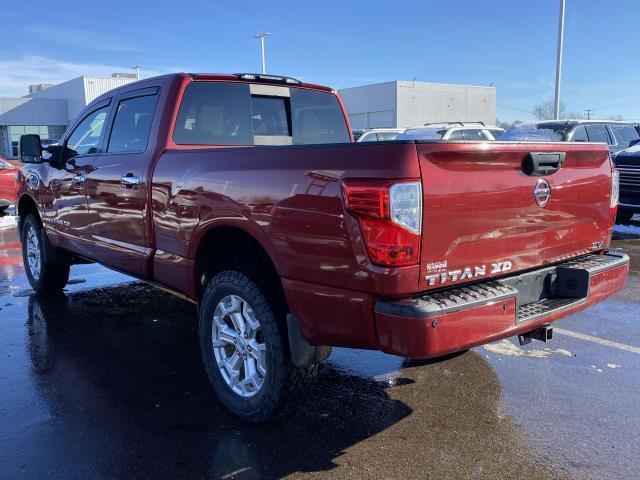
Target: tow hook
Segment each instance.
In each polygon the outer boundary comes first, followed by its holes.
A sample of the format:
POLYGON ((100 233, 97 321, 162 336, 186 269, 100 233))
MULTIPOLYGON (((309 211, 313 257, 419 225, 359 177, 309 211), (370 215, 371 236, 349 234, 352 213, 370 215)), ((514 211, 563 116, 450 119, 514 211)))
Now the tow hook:
POLYGON ((553 339, 553 331, 552 327, 548 326, 543 326, 539 328, 519 335, 518 336, 518 340, 520 345, 522 346, 530 343, 532 339, 538 340, 546 343, 553 339))

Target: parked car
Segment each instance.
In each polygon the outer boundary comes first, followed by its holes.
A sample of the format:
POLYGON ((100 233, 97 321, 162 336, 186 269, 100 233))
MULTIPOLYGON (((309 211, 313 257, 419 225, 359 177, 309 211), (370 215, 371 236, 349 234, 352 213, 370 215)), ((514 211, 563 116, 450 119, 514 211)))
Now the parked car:
POLYGON ((563 120, 559 121, 548 121, 533 123, 526 123, 515 125, 508 129, 500 140, 540 141, 598 142, 608 144, 610 153, 613 157, 623 150, 635 144, 640 138, 632 123, 616 121, 584 120, 563 120))
POLYGON ((18 167, 2 158, 0 158, 0 214, 4 212, 8 207, 15 204, 16 200, 16 176, 18 172, 18 167))
POLYGON ((307 383, 334 346, 371 349, 411 358, 436 357, 511 336, 549 340, 552 322, 611 296, 625 285, 630 259, 619 251, 608 251, 617 205, 615 174, 605 145, 487 142, 483 144, 409 141, 353 143, 342 104, 335 90, 286 78, 255 74, 233 75, 175 74, 138 81, 115 89, 94 100, 71 125, 45 161, 38 135, 23 135, 20 150, 25 165, 20 171, 17 227, 22 246, 26 275, 35 292, 52 293, 65 287, 72 263, 93 261, 157 285, 198 305, 200 345, 206 372, 217 396, 230 411, 249 421, 262 421, 274 415, 292 388, 307 383))
POLYGON ((401 134, 396 137, 396 140, 431 140, 454 141, 494 141, 504 133, 504 129, 493 126, 486 126, 481 122, 463 123, 465 122, 450 122, 444 123, 425 124, 424 126, 408 128, 401 134))
POLYGON ((362 132, 359 136, 359 138, 355 141, 360 142, 390 141, 397 139, 395 138, 404 131, 404 129, 384 128, 378 128, 376 129, 369 129, 362 132))
POLYGON ((617 218, 617 222, 623 224, 629 224, 634 214, 640 214, 640 144, 638 144, 622 151, 615 157, 614 162, 619 173, 620 193, 620 201, 617 218))

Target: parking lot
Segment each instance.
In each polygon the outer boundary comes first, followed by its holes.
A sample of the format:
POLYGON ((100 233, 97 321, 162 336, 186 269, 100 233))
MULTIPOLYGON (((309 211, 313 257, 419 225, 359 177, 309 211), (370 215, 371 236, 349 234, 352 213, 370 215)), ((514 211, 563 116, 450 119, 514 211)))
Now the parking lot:
POLYGON ((640 412, 636 406, 640 384, 640 317, 640 223, 619 229, 613 246, 631 254, 632 269, 626 289, 607 301, 556 324, 556 339, 549 345, 538 342, 520 348, 513 339, 436 361, 410 361, 376 352, 337 349, 324 365, 317 385, 290 408, 281 419, 259 426, 243 424, 225 411, 213 396, 200 361, 193 305, 96 265, 75 266, 64 296, 45 299, 33 295, 24 276, 19 246, 10 220, 4 219, 0 235, 0 406, 0 462, 3 478, 108 478, 164 476, 174 478, 296 478, 310 474, 311 478, 635 478, 640 475, 640 412))

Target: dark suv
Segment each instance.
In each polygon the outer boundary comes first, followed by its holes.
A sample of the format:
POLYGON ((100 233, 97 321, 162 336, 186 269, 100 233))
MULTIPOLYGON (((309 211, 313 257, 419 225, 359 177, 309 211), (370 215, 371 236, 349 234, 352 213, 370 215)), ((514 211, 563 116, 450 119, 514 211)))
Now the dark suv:
POLYGON ((619 203, 617 219, 617 223, 625 224, 629 224, 634 214, 640 213, 640 143, 619 153, 614 160, 614 162, 619 173, 619 182, 620 186, 619 197, 619 203))
POLYGON ((529 124, 521 124, 513 126, 501 136, 499 140, 544 141, 600 142, 608 144, 611 155, 615 157, 619 152, 632 146, 638 141, 640 137, 633 124, 619 121, 593 120, 559 120, 557 121, 546 121, 529 124))

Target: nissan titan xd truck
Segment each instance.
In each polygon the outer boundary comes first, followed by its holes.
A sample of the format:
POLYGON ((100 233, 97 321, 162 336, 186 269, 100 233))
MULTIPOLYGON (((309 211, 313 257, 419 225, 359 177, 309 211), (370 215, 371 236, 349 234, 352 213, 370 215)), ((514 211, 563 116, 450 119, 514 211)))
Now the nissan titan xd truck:
POLYGON ((64 289, 74 263, 95 262, 167 290, 197 305, 202 359, 215 393, 230 412, 255 423, 276 415, 292 388, 308 384, 333 346, 376 350, 411 358, 437 357, 512 336, 550 339, 552 322, 608 298, 624 286, 630 262, 625 254, 608 249, 617 209, 618 183, 606 144, 415 140, 353 143, 345 110, 335 90, 285 77, 254 74, 221 75, 180 73, 142 80, 108 92, 87 106, 57 144, 43 148, 37 135, 22 136, 17 211, 26 274, 33 290, 44 295, 64 289))

